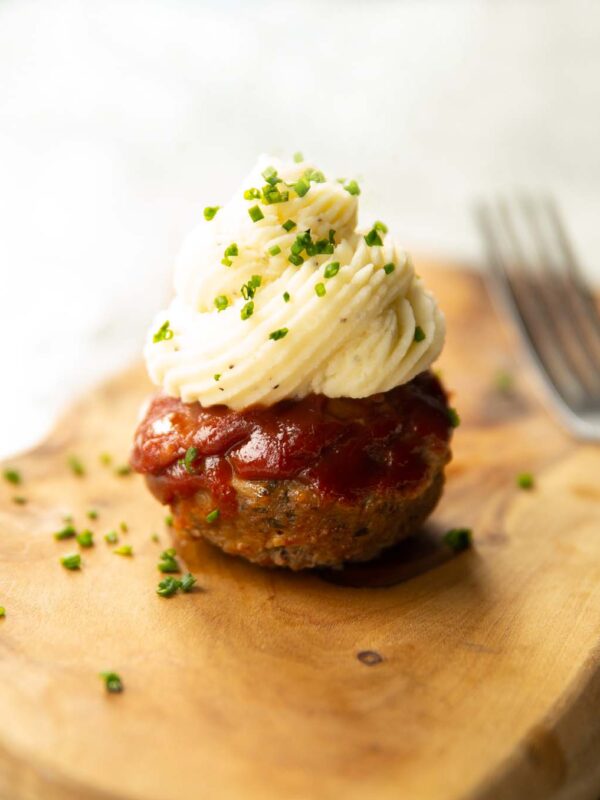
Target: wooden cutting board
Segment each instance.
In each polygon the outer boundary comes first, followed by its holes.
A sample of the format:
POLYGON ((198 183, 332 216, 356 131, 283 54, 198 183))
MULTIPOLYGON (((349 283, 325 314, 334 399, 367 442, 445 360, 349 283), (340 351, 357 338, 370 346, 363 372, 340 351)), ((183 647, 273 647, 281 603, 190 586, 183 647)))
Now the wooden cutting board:
POLYGON ((199 591, 166 599, 156 596, 158 554, 169 543, 164 514, 137 476, 119 476, 98 461, 104 450, 125 462, 139 408, 150 387, 139 366, 99 387, 69 411, 50 438, 28 455, 10 461, 24 476, 23 486, 0 485, 0 605, 7 607, 0 631, 0 798, 14 800, 269 800, 319 798, 335 800, 589 798, 600 797, 600 447, 575 444, 542 409, 514 342, 500 326, 477 275, 420 266, 447 312, 449 335, 441 369, 464 422, 456 434, 446 493, 420 545, 412 544, 377 565, 324 574, 263 571, 203 545, 195 552, 183 541, 187 563, 198 579, 199 591), (96 532, 96 547, 84 551, 81 572, 67 572, 58 557, 78 549, 72 542, 56 542, 52 535, 67 514, 96 532), (475 549, 451 558, 437 543, 440 532, 455 525, 474 528, 475 549), (117 557, 102 536, 123 521, 129 526, 120 541, 133 545, 134 557, 117 557), (104 669, 120 672, 126 691, 109 696, 97 674, 104 669), (495 378, 502 369, 518 375, 513 392, 499 392, 495 378), (528 469, 536 475, 533 491, 518 490, 514 476, 528 469), (66 463, 72 453, 86 465, 86 476, 75 477, 66 463), (85 519, 89 508, 99 510, 96 522, 85 519), (14 494, 27 496, 26 506, 13 503, 14 494))

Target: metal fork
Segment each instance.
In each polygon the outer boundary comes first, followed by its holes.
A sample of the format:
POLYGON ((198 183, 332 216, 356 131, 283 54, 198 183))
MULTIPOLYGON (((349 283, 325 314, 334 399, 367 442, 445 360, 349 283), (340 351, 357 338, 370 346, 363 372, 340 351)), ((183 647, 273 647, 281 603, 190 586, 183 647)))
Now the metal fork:
POLYGON ((549 197, 522 196, 511 202, 501 198, 491 202, 480 202, 475 209, 476 222, 482 235, 492 269, 493 285, 519 331, 529 356, 537 368, 551 404, 566 428, 580 439, 600 441, 600 316, 592 292, 586 284, 555 202, 549 197))

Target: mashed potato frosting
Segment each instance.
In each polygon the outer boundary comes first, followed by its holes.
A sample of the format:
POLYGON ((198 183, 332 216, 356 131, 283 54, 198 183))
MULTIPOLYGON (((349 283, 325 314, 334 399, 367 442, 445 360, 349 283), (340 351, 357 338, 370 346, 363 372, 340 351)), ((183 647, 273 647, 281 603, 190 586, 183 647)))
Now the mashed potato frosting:
POLYGON ((264 155, 225 207, 205 209, 205 218, 186 240, 176 264, 174 300, 154 319, 144 351, 150 378, 170 395, 206 406, 222 404, 238 410, 257 404, 271 405, 283 399, 318 393, 333 397, 366 397, 404 383, 429 367, 443 349, 444 319, 435 301, 415 272, 409 256, 399 248, 381 221, 357 229, 357 215, 360 190, 356 182, 330 179, 305 160, 283 161, 264 155))

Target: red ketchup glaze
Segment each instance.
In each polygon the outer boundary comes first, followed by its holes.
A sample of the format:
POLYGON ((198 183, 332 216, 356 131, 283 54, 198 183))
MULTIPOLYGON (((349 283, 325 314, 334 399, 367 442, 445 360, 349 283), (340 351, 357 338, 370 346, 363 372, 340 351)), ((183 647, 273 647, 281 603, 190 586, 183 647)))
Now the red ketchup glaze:
POLYGON ((354 500, 367 490, 410 489, 427 477, 428 464, 424 456, 425 446, 444 452, 451 432, 445 392, 436 377, 427 371, 404 385, 385 393, 361 399, 330 399, 320 395, 312 395, 298 401, 283 401, 271 407, 256 407, 237 412, 222 406, 203 408, 199 403, 185 404, 178 399, 160 395, 153 400, 136 433, 131 462, 135 470, 147 475, 151 490, 163 504, 171 503, 176 497, 188 496, 201 489, 208 490, 222 513, 235 513, 236 494, 231 482, 234 474, 245 480, 267 480, 296 479, 309 485, 322 497, 334 500, 354 500), (196 448, 197 454, 188 470, 182 460, 188 448, 196 448))

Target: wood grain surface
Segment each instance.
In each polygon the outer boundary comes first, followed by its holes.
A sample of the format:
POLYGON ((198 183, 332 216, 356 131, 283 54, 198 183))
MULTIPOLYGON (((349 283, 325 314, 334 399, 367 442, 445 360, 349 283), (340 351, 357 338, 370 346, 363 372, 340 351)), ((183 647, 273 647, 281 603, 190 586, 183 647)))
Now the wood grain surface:
POLYGON ((44 444, 10 464, 23 472, 22 486, 0 485, 0 603, 7 611, 0 623, 0 793, 2 800, 277 800, 285 799, 427 800, 551 798, 596 799, 600 794, 600 448, 575 443, 545 414, 512 337, 500 326, 477 275, 431 265, 420 268, 437 293, 448 317, 448 343, 440 367, 464 422, 456 434, 446 493, 421 542, 389 555, 381 563, 327 574, 264 571, 205 546, 179 542, 185 560, 198 579, 198 590, 166 599, 156 596, 158 554, 169 544, 164 510, 149 496, 139 476, 119 476, 98 461, 105 450, 125 463, 140 404, 150 389, 139 366, 109 381, 73 407, 44 444), (56 542, 52 535, 67 514, 96 533, 96 546, 82 551, 82 570, 69 573, 58 558, 78 549, 73 541, 56 542), (473 527, 476 547, 450 559, 438 543, 440 532, 457 525, 473 527), (132 558, 116 556, 102 536, 125 521, 129 530, 119 540, 133 546, 132 558), (126 686, 123 694, 107 694, 98 672, 117 670, 126 686), (495 377, 504 369, 517 376, 512 391, 499 391, 495 377), (515 476, 526 469, 535 473, 534 490, 517 489, 515 476), (77 478, 66 463, 72 453, 82 460, 87 474, 77 478), (85 519, 89 508, 98 509, 98 520, 85 519), (27 497, 25 506, 13 502, 15 494, 27 497))

